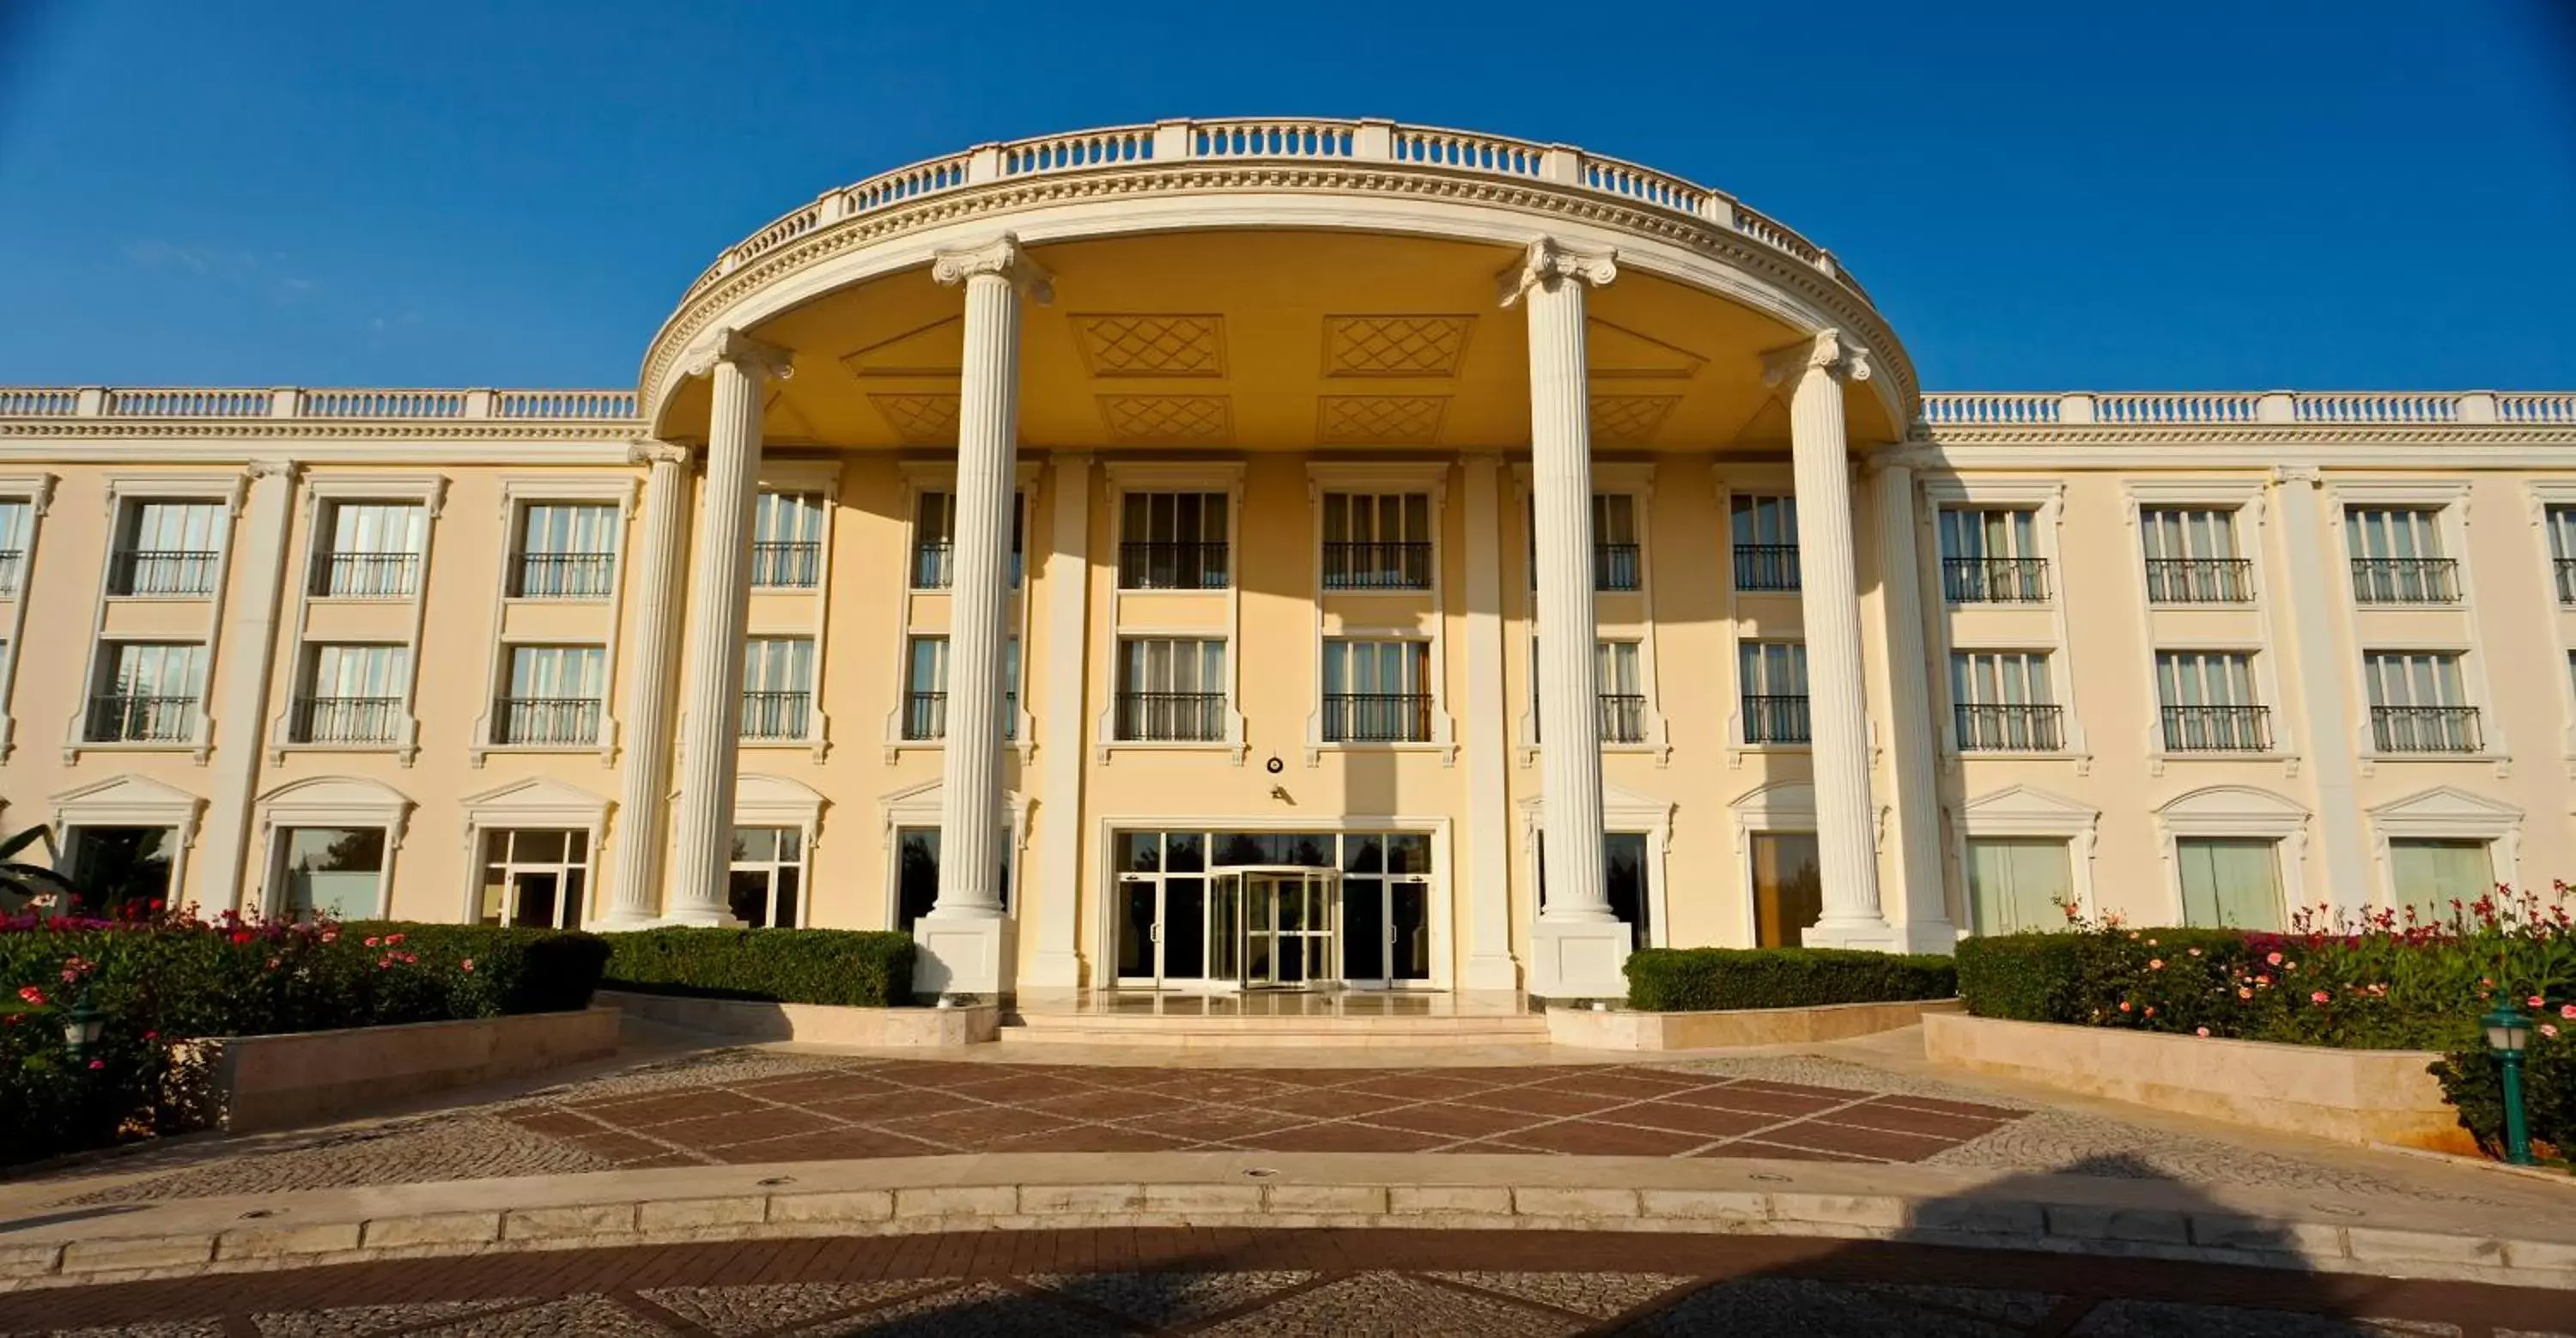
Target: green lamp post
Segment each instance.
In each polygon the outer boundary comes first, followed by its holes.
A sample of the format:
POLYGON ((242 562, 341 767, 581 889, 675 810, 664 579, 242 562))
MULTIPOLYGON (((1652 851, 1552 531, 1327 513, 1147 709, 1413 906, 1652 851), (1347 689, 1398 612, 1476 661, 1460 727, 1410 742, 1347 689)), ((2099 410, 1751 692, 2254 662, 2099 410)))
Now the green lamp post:
POLYGON ((96 1044, 103 1034, 105 1015, 95 1005, 90 989, 85 984, 67 1013, 63 1030, 67 1055, 75 1062, 80 1061, 89 1047, 96 1044))
POLYGON ((2500 1067, 2507 1160, 2516 1165, 2532 1165, 2522 1090, 2522 1069, 2532 1030, 2531 1021, 2518 1009, 2507 1001, 2481 1019, 2486 1040, 2500 1067))

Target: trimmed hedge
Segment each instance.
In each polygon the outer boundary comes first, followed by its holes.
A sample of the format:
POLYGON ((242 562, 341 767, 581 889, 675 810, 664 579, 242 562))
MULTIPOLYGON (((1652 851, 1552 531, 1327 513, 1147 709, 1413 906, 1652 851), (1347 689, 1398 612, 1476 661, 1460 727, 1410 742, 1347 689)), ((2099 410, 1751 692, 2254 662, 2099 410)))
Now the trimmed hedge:
MULTIPOLYGON (((2093 1023, 2107 1010, 2116 1015, 2138 962, 2170 959, 2176 971, 2224 970, 2222 964, 2238 963, 2249 953, 2244 932, 2226 929, 2162 927, 2154 931, 2157 946, 2140 949, 2144 941, 2076 932, 2040 932, 1962 939, 1954 949, 1960 995, 1971 1015, 2011 1020, 2064 1023, 2093 1023)), ((2202 1020, 2183 1021, 2178 1029, 2188 1031, 2202 1020)))
POLYGON ((1817 1006, 1849 1003, 1944 999, 1958 993, 1958 975, 1950 958, 1934 955, 1898 955, 1867 951, 1796 948, 1752 949, 1651 949, 1637 949, 1627 958, 1628 1006, 1641 1011, 1703 1011, 1817 1006))
POLYGON ((646 993, 738 1000, 871 1007, 911 1005, 916 946, 911 936, 899 932, 802 929, 661 928, 613 935, 605 983, 608 988, 646 993))

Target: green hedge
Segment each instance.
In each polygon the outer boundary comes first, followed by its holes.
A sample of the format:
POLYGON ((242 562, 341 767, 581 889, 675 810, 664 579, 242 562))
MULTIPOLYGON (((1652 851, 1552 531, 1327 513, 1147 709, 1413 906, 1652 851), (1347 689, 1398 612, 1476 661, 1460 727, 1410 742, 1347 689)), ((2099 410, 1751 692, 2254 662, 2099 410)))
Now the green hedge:
POLYGON ((873 1007, 910 1005, 916 950, 913 938, 900 932, 805 929, 662 928, 614 935, 605 984, 611 989, 723 999, 873 1007))
POLYGON ((1745 949, 1637 949, 1627 958, 1628 1005, 1641 1011, 1699 1011, 1816 1006, 1836 1004, 1949 998, 1958 992, 1958 976, 1949 957, 1931 955, 1903 956, 1876 952, 1805 948, 1745 949))

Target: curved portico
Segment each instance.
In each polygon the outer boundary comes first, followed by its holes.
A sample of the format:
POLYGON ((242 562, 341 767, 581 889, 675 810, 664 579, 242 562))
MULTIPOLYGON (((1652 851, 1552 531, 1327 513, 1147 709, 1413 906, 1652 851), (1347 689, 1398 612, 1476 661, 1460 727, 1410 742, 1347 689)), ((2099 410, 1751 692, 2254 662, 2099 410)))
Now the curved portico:
MULTIPOLYGON (((1036 986, 1106 983, 1107 942, 1083 942, 1078 899, 1084 754, 1111 752, 1081 667, 1051 669, 1038 748, 1046 760, 1036 914, 1005 912, 1000 801, 1014 758, 1005 741, 1014 479, 1046 461, 1063 523, 1043 561, 1097 572, 1084 531, 1091 468, 1179 471, 1296 452, 1322 470, 1422 460, 1460 460, 1466 508, 1461 618, 1463 686, 1443 714, 1468 718, 1455 764, 1468 800, 1452 887, 1470 987, 1510 988, 1504 789, 1505 666, 1493 643, 1502 476, 1484 462, 1526 457, 1533 629, 1597 627, 1596 461, 1649 470, 1671 455, 1790 459, 1806 515, 1799 532, 1824 914, 1807 941, 1893 947, 1880 896, 1850 475, 1852 450, 1898 441, 1915 397, 1911 365, 1858 286, 1830 255, 1725 195, 1577 150, 1370 122, 1179 122, 985 147, 830 192, 718 257, 656 337, 643 367, 640 408, 660 439, 702 447, 706 463, 682 652, 680 777, 664 915, 699 923, 722 916, 752 503, 764 449, 895 449, 952 468, 954 559, 945 595, 945 720, 937 903, 918 923, 925 988, 980 995, 1036 986), (1030 981, 1015 980, 1015 932, 1034 933, 1030 981)), ((1524 985, 1541 996, 1614 996, 1632 927, 1612 916, 1603 892, 1602 695, 1592 638, 1531 632, 1529 666, 1544 832, 1524 985)), ((1044 631, 1052 657, 1094 640, 1089 580, 1052 586, 1044 631)), ((1228 707, 1234 761, 1285 751, 1228 707)), ((1909 835, 1928 841, 1928 810, 1899 816, 1909 835)), ((1342 812, 1375 812, 1345 786, 1342 812)))

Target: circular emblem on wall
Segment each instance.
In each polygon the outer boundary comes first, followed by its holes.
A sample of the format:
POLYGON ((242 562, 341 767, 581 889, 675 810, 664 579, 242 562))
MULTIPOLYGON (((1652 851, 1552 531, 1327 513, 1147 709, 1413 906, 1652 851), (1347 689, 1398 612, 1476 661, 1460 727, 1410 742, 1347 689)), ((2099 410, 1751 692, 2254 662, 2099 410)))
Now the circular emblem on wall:
POLYGON ((1273 755, 1266 760, 1266 770, 1271 774, 1280 774, 1284 769, 1284 762, 1279 756, 1273 755))

